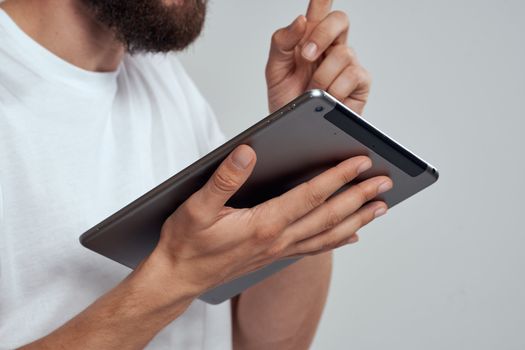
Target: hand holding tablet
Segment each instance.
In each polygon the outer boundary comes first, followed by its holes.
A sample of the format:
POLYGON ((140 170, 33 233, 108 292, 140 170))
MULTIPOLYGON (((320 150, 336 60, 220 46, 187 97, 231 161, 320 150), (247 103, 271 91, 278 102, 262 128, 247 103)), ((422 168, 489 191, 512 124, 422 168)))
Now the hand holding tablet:
POLYGON ((174 281, 183 280, 189 288, 188 292, 211 304, 222 302, 306 255, 320 253, 354 241, 356 231, 392 206, 437 181, 437 171, 368 123, 324 91, 314 90, 308 92, 193 164, 82 235, 81 241, 86 247, 134 269, 145 258, 146 265, 164 269, 162 275, 171 275, 174 281), (152 261, 162 261, 161 264, 147 264, 152 261))

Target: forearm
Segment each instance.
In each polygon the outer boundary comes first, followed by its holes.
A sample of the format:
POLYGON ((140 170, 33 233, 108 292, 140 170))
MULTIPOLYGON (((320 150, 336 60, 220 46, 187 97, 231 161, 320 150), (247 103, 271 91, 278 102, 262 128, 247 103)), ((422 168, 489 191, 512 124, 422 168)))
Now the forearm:
POLYGON ((175 293, 172 289, 167 293, 162 287, 162 281, 168 281, 169 276, 163 276, 161 271, 157 269, 150 269, 147 262, 138 268, 116 287, 98 300, 74 318, 47 336, 21 348, 22 350, 39 349, 95 349, 99 350, 126 349, 142 349, 165 326, 184 312, 191 302, 193 294, 182 285, 175 293))
POLYGON ((307 349, 314 337, 327 297, 332 268, 332 253, 328 252, 317 256, 306 257, 244 292, 238 298, 234 303, 233 314, 233 327, 234 349, 252 350, 267 349, 277 350, 286 349, 307 349))

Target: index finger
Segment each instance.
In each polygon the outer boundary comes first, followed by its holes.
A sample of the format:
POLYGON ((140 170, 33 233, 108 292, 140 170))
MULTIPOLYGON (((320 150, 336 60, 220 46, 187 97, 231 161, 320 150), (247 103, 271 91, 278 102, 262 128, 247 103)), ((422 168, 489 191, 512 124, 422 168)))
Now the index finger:
POLYGON ((331 10, 333 0, 310 0, 308 8, 306 15, 307 20, 313 22, 318 22, 325 18, 329 14, 331 10))

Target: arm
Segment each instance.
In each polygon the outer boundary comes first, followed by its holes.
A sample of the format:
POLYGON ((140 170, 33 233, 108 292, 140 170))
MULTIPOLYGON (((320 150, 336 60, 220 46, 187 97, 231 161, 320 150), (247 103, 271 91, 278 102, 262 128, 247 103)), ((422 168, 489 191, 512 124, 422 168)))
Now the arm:
MULTIPOLYGON (((339 11, 331 11, 332 0, 310 0, 306 16, 300 16, 287 27, 276 31, 273 35, 266 72, 268 91, 269 110, 273 112, 306 90, 316 88, 325 90, 361 115, 367 100, 370 86, 370 76, 357 60, 352 50, 348 47, 349 21, 347 15, 339 11)), ((303 259, 243 293, 233 303, 234 344, 236 349, 307 349, 313 339, 327 296, 332 264, 331 252, 303 259)), ((356 243, 358 238, 355 234, 347 243, 356 243)))
POLYGON ((232 303, 234 349, 252 350, 263 349, 278 349, 303 350, 309 347, 315 334, 327 297, 332 268, 332 253, 328 252, 319 255, 306 257, 302 259, 244 292, 232 303))
POLYGON ((164 223, 158 244, 150 256, 120 284, 70 321, 50 334, 21 349, 95 349, 99 350, 128 349, 141 349, 165 326, 182 314, 197 296, 214 287, 283 258, 322 253, 353 241, 354 232, 374 219, 378 210, 386 210, 386 204, 379 201, 367 202, 392 186, 390 178, 379 176, 362 182, 331 198, 332 194, 371 167, 371 160, 363 156, 348 159, 312 179, 277 197, 252 208, 234 209, 225 205, 249 177, 256 163, 256 155, 250 147, 241 144, 227 157, 204 186, 179 207, 164 223))
POLYGON ((140 266, 115 288, 103 296, 77 316, 47 336, 21 348, 22 350, 43 349, 74 349, 78 348, 98 350, 103 349, 111 350, 142 349, 165 326, 184 312, 196 295, 187 285, 180 283, 168 294, 162 288, 161 282, 166 274, 158 268, 164 265, 158 263, 153 255, 140 266))

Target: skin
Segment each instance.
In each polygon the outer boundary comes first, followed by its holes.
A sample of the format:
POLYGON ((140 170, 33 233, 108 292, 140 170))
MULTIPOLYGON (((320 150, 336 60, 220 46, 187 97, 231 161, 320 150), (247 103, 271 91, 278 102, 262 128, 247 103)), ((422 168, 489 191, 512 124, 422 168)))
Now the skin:
MULTIPOLYGON (((266 71, 270 111, 273 112, 307 89, 319 88, 327 91, 358 113, 362 113, 368 97, 371 82, 369 73, 358 63, 355 53, 347 45, 350 24, 347 14, 339 11, 331 11, 332 0, 310 1, 306 16, 299 16, 287 27, 277 30, 272 37, 271 49, 266 71), (310 56, 311 52, 305 47, 313 47, 309 43, 315 43, 316 51, 310 56)), ((234 316, 234 348, 239 349, 307 349, 312 342, 326 302, 332 269, 332 253, 330 251, 303 259, 236 297, 232 304, 234 316)), ((356 243, 360 237, 356 235, 352 235, 349 243, 356 243)))
MULTIPOLYGON (((249 147, 244 145, 237 148, 220 166, 204 187, 193 195, 169 217, 163 226, 159 243, 151 255, 122 282, 68 322, 50 334, 21 348, 37 349, 141 349, 164 327, 183 313, 193 300, 208 289, 282 258, 304 256, 302 260, 246 291, 232 301, 234 348, 239 349, 307 349, 314 336, 327 296, 332 263, 331 249, 358 241, 357 230, 388 210, 384 202, 370 201, 379 193, 387 191, 394 185, 388 177, 375 177, 356 185, 334 197, 329 196, 371 166, 371 160, 362 156, 349 159, 311 180, 276 198, 252 208, 233 209, 224 205, 249 177, 256 163, 256 153, 249 147)), ((331 0, 311 0, 306 16, 299 16, 291 25, 274 32, 266 72, 270 112, 274 111, 310 87, 327 90, 360 114, 366 102, 370 85, 369 77, 347 45, 349 22, 344 12, 331 12, 331 0), (315 43, 316 51, 310 44, 315 43)), ((9 0, 0 5, 26 33, 56 55, 81 68, 94 71, 113 71, 122 60, 125 50, 106 28, 97 23, 76 0, 9 0)))

